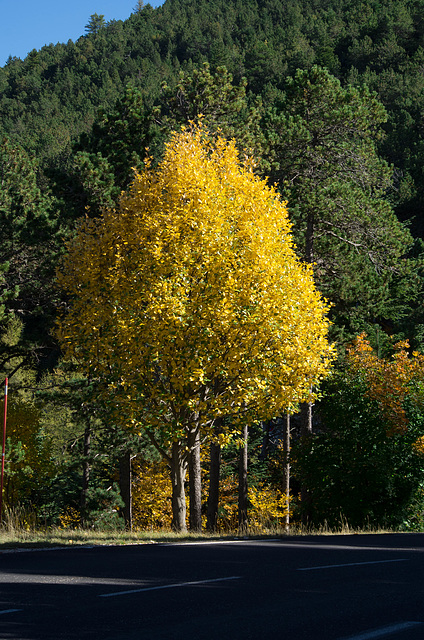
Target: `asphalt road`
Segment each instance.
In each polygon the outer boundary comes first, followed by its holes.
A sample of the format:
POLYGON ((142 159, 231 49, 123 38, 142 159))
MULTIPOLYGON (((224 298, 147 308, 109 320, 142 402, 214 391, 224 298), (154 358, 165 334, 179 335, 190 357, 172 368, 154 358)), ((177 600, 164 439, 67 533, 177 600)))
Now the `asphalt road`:
POLYGON ((424 534, 371 535, 285 538, 273 541, 240 541, 205 543, 159 544, 119 547, 86 547, 12 553, 0 552, 0 638, 18 640, 95 640, 259 640, 273 638, 284 640, 373 640, 377 638, 399 640, 424 640, 424 534))

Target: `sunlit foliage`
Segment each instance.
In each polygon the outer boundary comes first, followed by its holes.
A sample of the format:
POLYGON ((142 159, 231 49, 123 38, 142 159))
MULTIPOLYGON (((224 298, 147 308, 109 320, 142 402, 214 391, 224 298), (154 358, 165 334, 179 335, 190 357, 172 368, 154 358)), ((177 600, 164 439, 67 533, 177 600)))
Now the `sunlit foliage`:
POLYGON ((391 434, 404 432, 408 424, 408 420, 405 405, 407 399, 414 405, 423 406, 424 398, 424 355, 414 351, 410 356, 408 340, 398 342, 395 346, 395 352, 390 359, 381 358, 375 353, 365 335, 361 333, 348 350, 348 363, 353 372, 360 374, 367 384, 369 397, 377 401, 391 434))
POLYGON ((185 468, 188 452, 199 432, 204 433, 221 416, 233 416, 233 424, 250 419, 263 419, 310 396, 311 385, 319 382, 329 369, 333 351, 327 341, 326 307, 314 285, 311 268, 300 263, 294 252, 286 210, 275 190, 253 174, 251 162, 242 167, 234 144, 219 138, 215 141, 206 140, 200 128, 173 135, 167 145, 164 159, 156 171, 148 167, 136 177, 129 191, 121 197, 119 211, 106 211, 101 219, 83 221, 58 275, 61 286, 71 295, 72 305, 60 324, 58 334, 66 354, 78 360, 84 370, 107 381, 109 395, 127 421, 148 430, 157 447, 174 467, 185 468))
POLYGON ((310 496, 310 523, 315 524, 327 523, 331 527, 341 526, 342 520, 352 526, 391 526, 416 529, 422 526, 422 491, 424 475, 423 455, 424 429, 423 394, 424 356, 416 352, 410 353, 408 344, 405 340, 395 345, 393 356, 381 357, 371 346, 365 335, 360 335, 349 348, 346 358, 323 387, 323 398, 319 405, 319 424, 313 437, 303 442, 294 443, 293 470, 297 479, 306 485, 310 496))
POLYGON ((171 498, 172 488, 169 479, 169 472, 164 463, 160 462, 140 463, 135 460, 132 464, 133 481, 132 488, 132 504, 133 526, 137 529, 149 529, 153 530, 162 529, 170 529, 172 520, 172 509, 171 498))

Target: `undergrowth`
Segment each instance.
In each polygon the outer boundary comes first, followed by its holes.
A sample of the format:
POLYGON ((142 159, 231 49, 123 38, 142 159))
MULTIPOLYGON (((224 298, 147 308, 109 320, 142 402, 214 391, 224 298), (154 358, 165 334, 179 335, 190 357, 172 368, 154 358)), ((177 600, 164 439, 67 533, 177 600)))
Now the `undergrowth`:
POLYGON ((18 528, 3 524, 0 528, 0 551, 9 549, 30 548, 48 548, 62 546, 71 546, 122 545, 211 540, 226 539, 262 539, 278 537, 316 535, 324 536, 333 535, 339 535, 391 533, 389 529, 354 529, 345 524, 339 528, 330 528, 325 524, 316 528, 307 528, 299 526, 293 526, 287 531, 282 527, 266 530, 252 526, 242 533, 236 530, 216 533, 175 532, 171 530, 138 530, 132 531, 114 530, 100 531, 81 528, 65 529, 57 527, 44 528, 18 528))

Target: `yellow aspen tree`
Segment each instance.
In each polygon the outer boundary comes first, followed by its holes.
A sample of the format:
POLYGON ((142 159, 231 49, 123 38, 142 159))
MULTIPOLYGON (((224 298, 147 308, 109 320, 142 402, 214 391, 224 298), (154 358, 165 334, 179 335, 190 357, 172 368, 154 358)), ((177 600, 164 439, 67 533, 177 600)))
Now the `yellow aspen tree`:
POLYGON ((79 361, 85 371, 105 381, 108 397, 123 421, 139 430, 144 429, 170 466, 172 484, 173 528, 184 531, 186 515, 184 484, 189 453, 197 441, 211 433, 215 421, 226 415, 235 426, 271 417, 310 397, 312 385, 317 385, 329 369, 333 354, 327 339, 327 306, 316 289, 311 268, 296 259, 286 207, 273 187, 254 175, 252 162, 241 163, 234 142, 206 138, 199 126, 173 135, 166 146, 165 157, 156 170, 149 166, 137 173, 129 190, 122 194, 117 210, 106 210, 100 218, 82 221, 58 273, 59 284, 70 296, 70 308, 59 323, 58 334, 65 354, 79 361))

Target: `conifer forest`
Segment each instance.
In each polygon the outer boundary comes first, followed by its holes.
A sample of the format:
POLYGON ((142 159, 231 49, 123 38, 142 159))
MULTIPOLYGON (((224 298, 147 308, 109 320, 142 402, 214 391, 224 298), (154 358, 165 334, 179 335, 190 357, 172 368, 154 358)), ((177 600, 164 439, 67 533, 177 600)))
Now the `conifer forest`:
POLYGON ((424 521, 424 0, 167 0, 158 9, 139 1, 127 20, 106 22, 102 15, 87 16, 86 33, 77 40, 32 50, 24 59, 10 57, 0 71, 0 380, 9 380, 1 518, 18 517, 23 527, 43 527, 231 532, 352 527, 423 531, 424 521))

